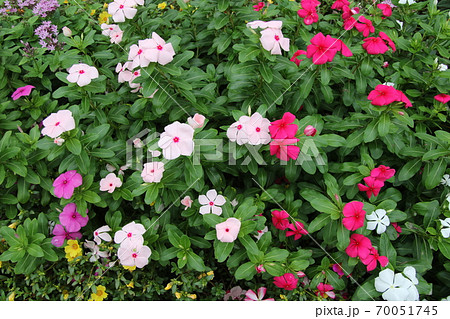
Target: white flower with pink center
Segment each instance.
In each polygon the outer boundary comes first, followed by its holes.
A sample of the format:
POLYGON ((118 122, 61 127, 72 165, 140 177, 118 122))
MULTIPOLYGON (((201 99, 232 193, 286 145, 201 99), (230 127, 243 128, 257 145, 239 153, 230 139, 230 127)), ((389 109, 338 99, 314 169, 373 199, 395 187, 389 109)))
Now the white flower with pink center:
POLYGON ((205 116, 204 116, 200 114, 196 113, 193 117, 189 117, 187 120, 188 124, 194 129, 203 127, 205 120, 205 116))
POLYGON ((62 138, 58 137, 54 139, 54 143, 59 146, 63 146, 61 145, 63 144, 65 140, 62 138))
POLYGON ((253 236, 258 240, 256 241, 259 241, 262 236, 267 232, 268 232, 268 228, 266 225, 263 230, 258 230, 256 235, 253 236))
POLYGON ((260 41, 264 49, 272 53, 270 54, 281 55, 281 47, 285 51, 289 51, 289 47, 290 41, 289 39, 284 37, 281 30, 272 28, 268 28, 260 32, 261 36, 260 41))
POLYGON ((144 182, 151 183, 156 183, 160 182, 163 176, 163 172, 165 171, 164 164, 163 162, 158 162, 154 161, 156 162, 152 162, 144 164, 144 167, 141 176, 144 182))
POLYGON ((122 40, 123 35, 123 31, 119 30, 119 31, 112 32, 110 35, 110 42, 112 43, 119 44, 122 40))
POLYGON ((170 160, 178 158, 180 155, 189 156, 193 153, 194 145, 193 139, 194 129, 187 124, 181 123, 177 121, 169 125, 164 128, 165 132, 162 133, 158 142, 158 146, 162 149, 163 157, 170 160))
POLYGON ((238 121, 234 123, 228 128, 227 132, 227 136, 231 142, 237 142, 238 145, 242 145, 248 143, 248 136, 247 131, 245 128, 248 124, 250 117, 246 116, 241 116, 238 121))
POLYGON ((240 231, 241 224, 240 220, 239 220, 235 218, 229 218, 224 222, 220 223, 216 225, 216 235, 218 240, 222 242, 226 242, 226 243, 235 241, 237 239, 239 231, 240 231))
POLYGON ((133 221, 122 228, 122 230, 117 231, 114 236, 114 242, 120 244, 125 247, 132 245, 143 245, 144 240, 142 235, 146 232, 145 227, 141 224, 137 224, 133 221))
POLYGON ((100 244, 102 240, 108 242, 112 241, 112 239, 110 235, 107 233, 112 230, 111 229, 109 226, 105 225, 95 230, 93 234, 94 236, 94 240, 97 245, 101 245, 100 244))
POLYGON ((113 193, 116 187, 118 188, 122 186, 122 182, 120 178, 119 178, 113 173, 109 173, 105 178, 101 179, 100 184, 100 191, 106 191, 109 193, 113 193))
POLYGON ((121 83, 130 81, 133 77, 133 73, 131 71, 131 62, 127 62, 122 65, 121 63, 118 63, 115 70, 118 75, 118 82, 121 83))
POLYGON ((99 246, 98 246, 92 241, 86 240, 84 244, 84 247, 90 249, 92 254, 92 255, 89 260, 90 262, 94 262, 98 260, 100 258, 106 258, 110 256, 110 253, 107 251, 101 251, 99 246))
POLYGON ((112 32, 120 31, 121 30, 119 26, 115 24, 110 24, 110 25, 103 23, 102 25, 101 23, 102 34, 106 36, 110 36, 112 32))
POLYGON ((135 44, 130 47, 129 55, 128 56, 128 60, 132 61, 132 65, 131 68, 133 69, 139 66, 142 67, 147 67, 151 61, 145 56, 145 51, 149 49, 152 43, 148 43, 149 39, 145 40, 139 40, 138 45, 135 44))
POLYGON ((99 74, 97 69, 96 68, 83 63, 79 63, 81 64, 74 64, 68 71, 69 73, 67 77, 67 80, 72 83, 76 83, 81 87, 87 85, 92 82, 91 81, 91 80, 99 77, 99 74))
POLYGON ((252 145, 266 144, 270 143, 271 139, 269 131, 270 122, 268 119, 264 118, 258 113, 256 111, 250 118, 245 128, 248 138, 248 143, 252 145))
POLYGON ((139 245, 135 244, 127 247, 120 246, 118 250, 118 258, 120 259, 120 263, 124 266, 131 266, 129 267, 135 266, 138 268, 142 268, 148 264, 148 260, 151 255, 151 249, 147 246, 139 245))
POLYGON ((63 132, 69 131, 75 128, 75 123, 74 119, 70 110, 61 110, 56 113, 53 113, 43 120, 43 124, 44 128, 43 128, 41 133, 52 138, 56 138, 60 136, 63 132))
POLYGON ((149 49, 145 49, 145 57, 151 62, 157 62, 162 65, 165 65, 172 61, 175 54, 175 52, 171 43, 166 43, 156 32, 152 32, 152 39, 143 40, 147 42, 146 43, 145 47, 149 49))
POLYGON ((212 189, 207 192, 206 195, 200 195, 198 199, 200 204, 204 206, 200 206, 200 214, 203 214, 201 215, 212 213, 216 215, 221 215, 222 213, 222 208, 218 206, 220 206, 224 205, 226 201, 223 195, 218 195, 216 190, 212 189))
POLYGON ((260 28, 263 29, 269 28, 276 29, 281 29, 282 27, 282 21, 276 20, 267 22, 258 20, 254 21, 253 21, 246 24, 246 26, 251 28, 254 29, 260 28))
POLYGON ((132 19, 135 15, 137 13, 137 9, 132 6, 135 6, 136 4, 134 0, 115 0, 115 1, 109 4, 108 7, 108 13, 113 16, 112 17, 115 23, 116 22, 124 22, 125 18, 130 19, 132 19))

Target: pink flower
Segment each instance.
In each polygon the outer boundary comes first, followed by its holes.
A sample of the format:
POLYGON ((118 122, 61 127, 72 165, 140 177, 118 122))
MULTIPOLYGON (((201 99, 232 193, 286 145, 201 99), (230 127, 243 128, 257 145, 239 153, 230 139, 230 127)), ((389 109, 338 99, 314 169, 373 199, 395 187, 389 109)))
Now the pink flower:
POLYGON ((262 264, 261 264, 257 266, 255 266, 257 273, 261 273, 266 272, 266 270, 262 264))
POLYGON ((365 191, 369 199, 372 195, 377 196, 384 185, 384 184, 385 183, 370 176, 364 178, 366 185, 360 184, 358 184, 358 189, 361 191, 365 191))
POLYGON ((347 1, 349 0, 336 0, 331 7, 331 9, 342 10, 343 10, 343 7, 348 6, 351 4, 347 1))
POLYGON ((368 256, 364 258, 361 258, 362 263, 367 266, 367 271, 371 271, 375 269, 378 261, 382 267, 386 267, 389 261, 387 257, 385 256, 380 256, 375 248, 372 247, 368 256))
POLYGON ((45 119, 43 121, 44 128, 42 130, 42 134, 48 136, 52 138, 56 138, 60 136, 63 132, 69 131, 75 128, 75 123, 74 119, 70 110, 61 110, 56 113, 52 113, 45 119))
POLYGON ((297 50, 294 54, 292 58, 291 57, 290 61, 294 62, 298 67, 300 64, 303 60, 303 59, 301 60, 297 58, 298 56, 302 55, 306 55, 306 51, 302 50, 297 50))
POLYGON ((292 230, 290 231, 286 231, 286 237, 288 237, 294 235, 294 240, 298 240, 299 239, 304 235, 308 234, 307 230, 305 229, 304 224, 296 220, 295 225, 291 224, 289 224, 288 228, 292 230))
POLYGON ((132 267, 135 266, 138 268, 142 268, 148 264, 148 259, 151 254, 151 249, 147 246, 136 244, 127 247, 121 245, 118 250, 118 255, 120 262, 123 266, 128 266, 132 267))
POLYGON ((298 10, 297 13, 300 17, 304 19, 305 26, 306 25, 310 25, 313 23, 318 22, 319 17, 318 16, 316 9, 316 7, 313 2, 309 2, 303 1, 301 3, 302 9, 298 10))
POLYGON ((116 0, 108 5, 108 13, 113 16, 112 17, 115 23, 116 22, 124 22, 125 18, 130 19, 132 19, 135 15, 137 13, 137 9, 133 8, 134 4, 135 6, 135 1, 131 0, 116 0))
POLYGON ((390 5, 388 4, 378 4, 377 6, 381 11, 382 9, 382 14, 386 17, 390 17, 392 14, 392 9, 390 5))
POLYGON ((266 293, 267 289, 266 287, 262 287, 257 290, 257 294, 252 290, 248 290, 245 295, 246 296, 245 301, 274 301, 274 299, 273 298, 263 299, 266 293))
POLYGON ((264 2, 260 2, 256 5, 253 5, 254 11, 259 11, 263 9, 265 5, 265 3, 264 2))
POLYGON ((92 255, 89 260, 90 262, 94 262, 98 260, 100 258, 106 258, 110 257, 110 252, 108 251, 100 251, 100 247, 97 245, 92 241, 86 240, 84 244, 84 247, 90 249, 92 254, 92 255))
POLYGON ((293 289, 297 288, 298 280, 292 273, 287 273, 282 276, 274 277, 274 283, 277 287, 282 288, 286 290, 295 290, 293 289))
POLYGON ((54 143, 58 145, 58 146, 62 146, 62 144, 63 144, 65 140, 62 138, 58 137, 54 139, 54 143))
POLYGON ((360 10, 359 9, 358 7, 355 7, 351 9, 350 8, 349 6, 343 6, 343 10, 342 17, 344 20, 349 19, 353 15, 358 14, 360 10))
POLYGON ((113 193, 116 187, 118 188, 122 186, 122 182, 120 178, 119 178, 113 173, 109 173, 105 178, 101 179, 100 184, 100 191, 108 191, 109 193, 113 193))
MULTIPOLYGON (((86 226, 89 219, 89 216, 83 217, 76 211, 77 207, 74 203, 70 203, 65 206, 63 210, 60 214, 59 216, 59 220, 62 226, 64 226, 67 231, 70 232, 75 232, 79 231, 82 227, 86 226)), ((86 213, 87 215, 87 211, 86 209, 86 213)))
POLYGON ((141 176, 144 182, 151 183, 159 183, 161 180, 163 176, 163 172, 165 171, 164 164, 163 162, 159 162, 155 161, 153 162, 147 163, 145 164, 141 173, 141 176))
POLYGON ((441 93, 442 94, 439 94, 435 96, 434 95, 434 99, 444 104, 450 101, 450 95, 445 94, 441 93))
POLYGON ((110 24, 110 25, 103 23, 102 25, 101 23, 102 34, 106 36, 110 36, 111 34, 112 33, 120 30, 120 27, 118 25, 114 24, 110 24))
POLYGON ((376 179, 384 182, 384 181, 388 180, 394 176, 396 171, 394 170, 396 169, 390 169, 392 168, 382 165, 380 165, 380 166, 371 170, 370 176, 376 179))
POLYGON ((132 64, 131 62, 127 62, 123 64, 123 67, 121 63, 118 63, 115 70, 118 75, 118 82, 120 83, 127 82, 131 81, 133 77, 133 73, 131 72, 132 68, 132 64))
POLYGON ((254 236, 257 240, 258 242, 262 236, 267 232, 268 232, 268 227, 266 226, 265 225, 264 229, 260 230, 257 230, 257 235, 254 235, 254 236))
POLYGON ((363 16, 360 16, 358 21, 360 22, 355 25, 355 26, 358 31, 362 33, 364 37, 366 37, 371 33, 375 32, 375 29, 373 25, 371 20, 368 19, 363 16))
POLYGON ((256 111, 249 119, 246 126, 244 128, 246 131, 248 138, 248 143, 252 145, 267 144, 271 141, 270 137, 269 132, 270 121, 268 119, 264 118, 256 111))
POLYGON ((368 100, 370 100, 372 105, 379 106, 389 105, 398 99, 398 93, 396 89, 394 87, 380 84, 376 86, 374 90, 370 92, 368 96, 368 100))
POLYGON ((185 210, 191 207, 191 206, 193 202, 193 200, 189 197, 191 196, 186 196, 181 200, 181 204, 185 206, 185 210))
POLYGON ((224 205, 226 201, 224 197, 222 195, 218 195, 216 190, 212 188, 212 190, 207 191, 206 195, 200 195, 198 199, 200 204, 204 206, 200 206, 200 214, 203 214, 201 215, 212 213, 216 215, 221 215, 222 213, 222 208, 218 206, 220 206, 224 205))
POLYGON ((227 130, 227 136, 231 142, 235 142, 239 145, 242 145, 248 143, 248 134, 246 129, 245 128, 248 124, 250 117, 246 116, 241 116, 238 121, 232 124, 227 130))
POLYGON ((364 226, 365 217, 366 213, 363 209, 364 203, 357 201, 353 201, 346 204, 343 209, 343 213, 344 217, 342 222, 345 228, 352 231, 356 230, 364 226))
POLYGON ((133 144, 135 148, 143 148, 144 146, 144 144, 140 138, 137 138, 133 140, 133 144))
POLYGON ((354 258, 359 257, 362 259, 366 258, 370 253, 370 248, 371 250, 372 246, 370 239, 362 235, 358 234, 352 234, 350 238, 350 242, 346 250, 347 255, 354 258))
POLYGON ((344 274, 341 264, 337 263, 334 263, 332 267, 333 271, 337 273, 341 278, 344 274))
POLYGON ((283 115, 282 119, 271 122, 269 128, 270 133, 273 139, 278 139, 293 138, 297 132, 298 128, 297 124, 292 124, 296 118, 292 113, 287 112, 283 115))
POLYGON ((81 239, 83 235, 79 232, 70 232, 65 229, 61 224, 56 224, 52 232, 54 236, 51 241, 51 243, 56 247, 60 247, 63 245, 65 240, 81 239))
POLYGON ((166 43, 156 32, 152 32, 152 39, 143 40, 146 41, 145 47, 146 47, 144 54, 146 59, 147 59, 151 62, 157 62, 162 65, 165 65, 172 61, 175 54, 175 52, 171 43, 166 43))
MULTIPOLYGON (((402 233, 402 228, 397 224, 399 223, 391 223, 391 224, 398 233, 402 233)), ((397 234, 397 237, 399 237, 399 234, 397 234)))
POLYGON ((388 35, 383 32, 382 33, 380 30, 379 35, 384 41, 386 41, 389 46, 393 51, 394 52, 396 51, 396 47, 393 41, 392 41, 388 35))
POLYGON ((94 240, 97 245, 101 245, 100 244, 102 240, 108 242, 112 241, 112 239, 110 235, 107 232, 111 231, 111 229, 109 226, 105 225, 95 230, 93 234, 94 236, 94 240))
POLYGON ((142 224, 137 224, 133 221, 122 228, 122 230, 117 231, 114 236, 114 242, 120 244, 125 247, 142 245, 144 240, 142 235, 147 231, 142 224))
POLYGON ((383 68, 387 68, 389 65, 390 64, 386 61, 385 61, 382 66, 383 68))
POLYGON ((316 34, 311 40, 311 45, 308 45, 307 50, 307 54, 305 55, 309 58, 312 58, 313 63, 317 65, 324 64, 327 62, 331 62, 334 58, 334 57, 338 50, 338 47, 336 46, 337 40, 328 35, 326 37, 321 33, 316 34))
POLYGON ((288 213, 285 211, 280 211, 274 210, 272 213, 272 221, 275 227, 280 230, 285 230, 290 224, 288 218, 290 217, 288 213))
POLYGON ((272 155, 276 155, 276 157, 283 161, 288 161, 289 159, 293 159, 293 160, 297 159, 300 152, 300 148, 299 147, 295 145, 290 145, 296 143, 300 140, 296 138, 291 138, 289 139, 274 139, 270 144, 270 154, 272 155))
POLYGON ((82 175, 78 174, 76 170, 72 170, 67 172, 60 175, 53 183, 55 197, 69 199, 72 197, 75 188, 82 185, 82 175))
POLYGON ((389 50, 388 46, 385 43, 380 37, 368 37, 363 40, 365 44, 362 44, 362 47, 366 50, 368 54, 376 55, 377 54, 383 54, 389 50))
POLYGON ((205 120, 205 116, 204 116, 200 114, 196 113, 193 117, 194 118, 189 117, 187 121, 190 126, 194 129, 203 127, 204 125, 205 120))
POLYGON ((241 227, 241 223, 238 219, 234 218, 228 218, 226 221, 218 224, 216 226, 217 239, 222 242, 227 242, 225 243, 233 242, 237 239, 240 228, 241 227))
POLYGON ((167 126, 163 129, 166 130, 161 134, 160 139, 158 142, 158 146, 163 149, 162 150, 164 158, 170 160, 178 158, 181 155, 189 156, 192 154, 194 146, 193 138, 194 130, 192 127, 187 124, 182 124, 177 121, 167 126))
POLYGON ((282 27, 282 21, 279 21, 275 20, 266 22, 264 21, 257 20, 255 21, 249 22, 245 25, 250 28, 255 29, 259 28, 262 29, 270 28, 277 29, 281 29, 282 27))
POLYGON ((354 28, 357 22, 357 20, 351 16, 344 20, 344 22, 343 26, 345 30, 350 30, 354 28))
POLYGON ((96 68, 83 63, 79 63, 81 64, 75 64, 70 67, 68 71, 69 73, 67 77, 67 80, 72 83, 76 83, 81 87, 90 84, 92 79, 98 78, 99 76, 98 70, 96 68))
POLYGON ((16 100, 23 96, 29 96, 33 88, 35 88, 34 86, 30 85, 25 85, 27 86, 20 87, 14 91, 14 92, 11 97, 12 97, 13 100, 16 100))
POLYGON ((289 51, 290 40, 284 37, 280 29, 268 28, 260 32, 261 36, 260 41, 264 49, 271 52, 271 54, 277 55, 281 55, 281 47, 285 51, 289 51))
POLYGON ((123 35, 123 31, 119 30, 118 31, 112 32, 110 35, 110 42, 112 43, 119 44, 122 40, 123 35))
POLYGON ((333 299, 335 298, 335 294, 332 290, 334 289, 332 285, 321 283, 319 283, 317 287, 318 291, 316 293, 317 296, 321 295, 322 298, 326 298, 329 297, 333 299))
POLYGON ((145 55, 146 50, 150 49, 154 43, 151 39, 148 39, 144 40, 139 40, 138 45, 134 44, 130 47, 128 58, 128 60, 132 61, 131 64, 131 69, 133 69, 139 66, 142 67, 146 67, 148 66, 150 62, 149 58, 145 55))
POLYGON ((304 130, 304 134, 307 136, 315 136, 315 135, 317 131, 315 127, 311 125, 308 125, 304 130))

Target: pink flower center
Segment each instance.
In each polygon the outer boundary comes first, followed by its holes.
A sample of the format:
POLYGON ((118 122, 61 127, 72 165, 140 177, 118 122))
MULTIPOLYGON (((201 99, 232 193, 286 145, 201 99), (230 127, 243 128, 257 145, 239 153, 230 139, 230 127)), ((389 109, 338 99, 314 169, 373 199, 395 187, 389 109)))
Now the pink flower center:
POLYGON ((74 219, 76 219, 77 215, 76 217, 76 214, 73 214, 72 217, 74 219))
POLYGON ((95 232, 95 236, 98 236, 100 234, 97 232, 95 232))
POLYGON ((228 232, 229 232, 229 228, 226 228, 225 231, 228 232))
POLYGON ((137 258, 137 254, 135 253, 133 253, 132 256, 133 258, 137 258))
POLYGON ((124 7, 124 5, 120 5, 119 8, 119 9, 123 9, 124 7))
POLYGON ((154 169, 153 169, 149 172, 154 173, 154 169))
POLYGON ((261 130, 258 126, 256 129, 256 132, 260 132, 261 130))
POLYGON ((137 53, 139 55, 143 52, 142 49, 139 49, 137 53))
POLYGON ((79 73, 80 74, 84 74, 86 72, 84 70, 80 70, 79 73))
POLYGON ((68 182, 69 181, 65 180, 64 179, 63 184, 67 184, 68 182))
POLYGON ((158 45, 157 48, 158 50, 162 50, 164 48, 160 45, 158 45))
POLYGON ((127 236, 128 238, 132 237, 132 233, 128 233, 127 236))
POLYGON ((60 122, 58 122, 54 124, 56 125, 54 126, 58 126, 60 123, 60 122))
POLYGON ((139 76, 139 72, 137 71, 135 71, 134 74, 135 76, 139 76))
POLYGON ((275 35, 274 37, 276 41, 280 41, 278 40, 280 39, 278 35, 275 35))
POLYGON ((242 128, 242 125, 238 125, 237 128, 239 130, 243 129, 242 128))
POLYGON ((114 185, 111 183, 108 185, 111 187, 114 185))
POLYGON ((174 137, 173 140, 174 143, 178 143, 179 141, 179 137, 174 137))
POLYGON ((211 206, 215 205, 214 204, 214 202, 210 201, 209 204, 211 206))

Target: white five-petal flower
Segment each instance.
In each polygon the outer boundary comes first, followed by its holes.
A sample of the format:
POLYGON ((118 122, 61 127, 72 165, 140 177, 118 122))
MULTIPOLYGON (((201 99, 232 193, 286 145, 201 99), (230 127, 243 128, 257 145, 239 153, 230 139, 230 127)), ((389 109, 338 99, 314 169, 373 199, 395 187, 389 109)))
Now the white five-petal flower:
POLYGON ((224 197, 222 195, 218 195, 216 190, 212 189, 207 192, 206 195, 200 195, 198 199, 200 204, 204 206, 200 206, 200 214, 203 214, 201 215, 212 213, 217 215, 221 215, 222 213, 222 208, 218 206, 220 206, 224 205, 226 201, 224 197))
POLYGON ((445 218, 447 219, 443 220, 440 219, 441 224, 443 228, 441 230, 442 236, 445 238, 449 238, 450 236, 450 218, 445 218))
POLYGON ((97 69, 96 68, 83 63, 79 63, 81 64, 74 64, 68 71, 69 73, 67 77, 67 80, 72 83, 76 83, 81 87, 87 85, 92 82, 91 81, 91 80, 99 77, 99 74, 97 69))
POLYGON ((389 226, 390 225, 390 221, 388 216, 386 215, 386 211, 383 209, 377 209, 369 215, 366 215, 366 219, 368 220, 367 227, 367 229, 372 230, 376 229, 377 234, 380 234, 385 232, 388 225, 389 226))
POLYGON ((447 174, 443 175, 443 176, 440 183, 445 186, 450 186, 450 175, 448 174, 447 174))
POLYGON ((109 242, 113 240, 112 239, 108 232, 112 230, 110 228, 108 225, 104 225, 106 226, 103 226, 94 231, 94 240, 97 245, 101 245, 100 244, 102 240, 105 241, 109 242))
POLYGON ((391 301, 404 301, 408 299, 409 293, 408 288, 412 285, 411 281, 407 279, 400 273, 395 274, 391 269, 385 269, 379 273, 379 277, 375 278, 375 287, 378 292, 383 292, 382 296, 384 300, 391 301))

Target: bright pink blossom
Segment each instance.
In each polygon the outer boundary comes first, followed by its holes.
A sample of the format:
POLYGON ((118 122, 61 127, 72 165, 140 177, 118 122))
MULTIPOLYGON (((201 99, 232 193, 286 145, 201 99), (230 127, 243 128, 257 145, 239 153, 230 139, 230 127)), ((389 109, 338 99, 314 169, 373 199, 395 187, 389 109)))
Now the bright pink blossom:
POLYGON ((382 165, 379 166, 371 170, 370 176, 375 178, 376 179, 384 182, 384 181, 388 180, 394 176, 396 171, 394 170, 396 169, 390 169, 392 168, 382 165))
POLYGON ((353 201, 346 204, 343 209, 343 215, 345 216, 342 221, 345 228, 352 231, 356 230, 364 226, 365 217, 366 213, 363 209, 364 203, 357 201, 353 201))
POLYGON ((368 256, 364 258, 361 258, 362 263, 367 266, 367 271, 371 271, 375 269, 378 261, 382 267, 386 267, 389 261, 387 257, 385 256, 380 256, 375 248, 372 247, 368 256))
POLYGON ((351 16, 344 20, 344 22, 343 26, 345 30, 350 30, 354 28, 357 22, 357 20, 351 16))
POLYGON ((338 50, 335 44, 337 40, 328 35, 327 38, 320 32, 311 39, 311 45, 308 45, 307 50, 307 54, 306 54, 308 58, 312 58, 313 63, 318 65, 323 64, 327 62, 331 62, 334 58, 334 57, 338 50))
POLYGON ((298 10, 297 13, 300 17, 304 19, 305 26, 306 25, 310 25, 313 23, 318 22, 319 17, 318 16, 316 9, 316 7, 314 3, 309 1, 302 1, 301 3, 302 9, 298 10))
POLYGON ((382 14, 386 17, 390 17, 392 14, 392 9, 390 5, 388 4, 378 4, 377 6, 381 11, 382 9, 382 14))
POLYGON ((292 273, 287 273, 282 276, 274 277, 274 283, 277 287, 282 288, 286 290, 295 290, 293 289, 297 288, 298 280, 292 273))
POLYGON ((191 196, 186 196, 181 200, 181 204, 185 206, 185 210, 191 207, 191 206, 193 202, 193 200, 189 197, 191 196))
POLYGON ((380 84, 376 86, 374 90, 370 92, 368 96, 368 100, 370 100, 372 105, 379 106, 389 105, 390 104, 397 100, 398 96, 397 90, 394 87, 380 84))
POLYGON ((301 60, 296 57, 303 55, 306 55, 306 51, 302 50, 297 50, 294 54, 292 58, 291 57, 290 61, 294 62, 298 67, 303 60, 302 58, 301 60))
POLYGON ((359 257, 362 259, 367 257, 370 253, 370 249, 372 248, 371 240, 363 235, 357 234, 352 234, 350 238, 350 242, 346 250, 347 255, 354 258, 359 257))
POLYGON ((280 211, 274 210, 272 213, 272 221, 275 227, 280 230, 285 230, 290 224, 288 218, 289 218, 289 214, 285 211, 280 211))
POLYGON ((289 139, 274 139, 270 144, 270 154, 275 156, 281 160, 286 161, 292 159, 294 160, 298 158, 300 152, 300 148, 295 145, 291 145, 296 143, 300 140, 296 138, 291 138, 289 139))
POLYGON ((387 43, 394 53, 396 51, 396 47, 394 43, 389 36, 385 33, 381 31, 379 33, 380 38, 387 42, 387 43))
POLYGON ((265 3, 264 2, 260 2, 256 5, 253 5, 254 11, 259 11, 263 9, 265 5, 265 3))
POLYGON ((441 93, 442 94, 439 94, 435 96, 434 95, 434 99, 444 104, 450 101, 450 95, 445 94, 441 93))
POLYGON ((342 10, 345 6, 349 6, 350 4, 348 0, 336 0, 331 7, 331 9, 342 10))
POLYGON ((358 20, 358 22, 355 26, 358 31, 362 33, 364 37, 366 37, 371 33, 375 32, 375 29, 373 25, 371 20, 368 19, 363 16, 360 16, 358 20))
POLYGON ((11 97, 12 97, 13 100, 16 100, 23 96, 29 96, 33 88, 35 88, 34 86, 30 85, 25 85, 27 86, 20 87, 14 91, 14 92, 11 97))
POLYGON ((397 224, 399 223, 394 223, 396 222, 392 223, 391 224, 397 232, 398 233, 397 236, 398 237, 400 236, 399 233, 402 233, 402 228, 397 224))
POLYGON ((341 264, 337 263, 333 264, 332 268, 334 272, 336 272, 341 278, 344 274, 343 269, 341 264))
POLYGON ((293 138, 297 132, 298 128, 297 124, 292 124, 296 118, 292 113, 287 112, 283 115, 282 119, 271 122, 269 128, 270 134, 273 139, 278 139, 293 138))
POLYGON ((377 54, 383 54, 389 50, 388 46, 386 44, 380 37, 370 37, 363 39, 364 43, 362 45, 362 47, 366 50, 368 54, 376 55, 377 54))
POLYGON ((398 98, 397 96, 397 101, 405 103, 405 108, 413 107, 411 102, 402 91, 398 90, 397 89, 398 98))
POLYGON ((54 236, 51 241, 51 243, 56 247, 61 247, 64 243, 65 240, 81 239, 83 235, 79 232, 70 232, 65 229, 61 224, 56 224, 52 232, 54 236))
POLYGON ((262 287, 257 290, 257 294, 252 290, 248 290, 245 295, 247 297, 243 300, 248 301, 274 301, 274 299, 273 298, 263 299, 266 293, 267 289, 266 287, 262 287))
POLYGON ((72 170, 67 172, 60 175, 53 183, 55 197, 69 199, 72 197, 75 188, 82 185, 82 175, 78 174, 76 170, 72 170))
MULTIPOLYGON (((59 216, 59 220, 62 226, 69 232, 77 232, 83 227, 87 225, 89 218, 89 216, 83 217, 77 212, 77 208, 74 203, 70 203, 65 206, 63 210, 59 216)), ((86 209, 86 214, 88 212, 86 209)))
POLYGON ((304 224, 298 221, 296 221, 295 224, 289 224, 288 229, 289 227, 290 231, 286 231, 286 237, 293 236, 294 234, 294 240, 298 240, 299 239, 304 235, 308 234, 308 232, 305 228, 304 224))
POLYGON ((317 287, 318 291, 317 290, 316 295, 319 296, 319 295, 323 298, 329 297, 333 299, 335 298, 335 294, 332 290, 335 288, 331 285, 322 283, 319 283, 317 287))
POLYGON ((361 191, 365 191, 369 199, 373 195, 376 197, 379 193, 381 189, 384 185, 384 182, 378 180, 373 177, 369 176, 364 178, 366 185, 361 184, 358 184, 358 189, 361 191))

